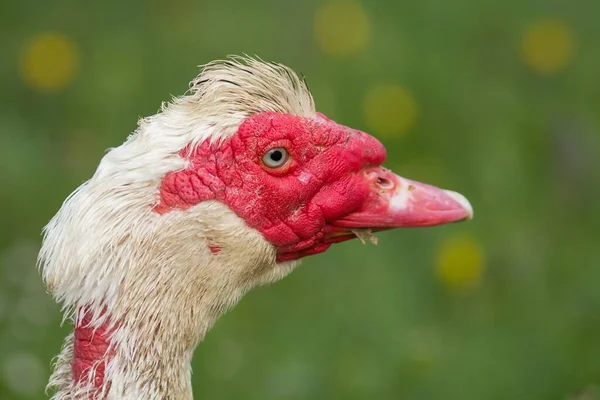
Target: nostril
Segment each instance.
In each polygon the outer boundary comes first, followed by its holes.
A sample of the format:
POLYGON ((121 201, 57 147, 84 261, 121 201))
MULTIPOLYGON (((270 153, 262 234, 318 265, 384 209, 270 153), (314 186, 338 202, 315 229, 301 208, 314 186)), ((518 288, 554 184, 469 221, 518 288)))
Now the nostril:
POLYGON ((397 182, 394 178, 394 174, 388 170, 382 167, 377 167, 373 168, 369 168, 363 171, 365 177, 370 184, 379 190, 390 191, 394 190, 397 186, 397 182))
POLYGON ((378 177, 376 181, 377 186, 384 190, 390 190, 394 188, 394 186, 393 182, 386 178, 380 177, 378 177))

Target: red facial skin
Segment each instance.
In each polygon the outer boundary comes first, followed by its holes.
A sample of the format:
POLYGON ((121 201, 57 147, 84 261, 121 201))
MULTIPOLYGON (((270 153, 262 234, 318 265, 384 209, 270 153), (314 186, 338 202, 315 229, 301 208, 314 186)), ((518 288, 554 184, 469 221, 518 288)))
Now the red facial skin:
POLYGON ((186 170, 170 173, 164 179, 160 188, 161 203, 154 209, 161 214, 173 209, 185 209, 206 200, 217 200, 227 205, 251 227, 260 231, 266 239, 278 248, 277 261, 291 260, 325 251, 335 241, 326 237, 328 227, 334 221, 359 209, 370 193, 369 183, 360 172, 364 167, 381 165, 386 157, 385 148, 378 140, 367 134, 338 124, 321 116, 315 119, 271 112, 254 115, 242 123, 237 133, 222 142, 211 144, 207 141, 192 151, 189 157, 191 164, 186 170), (289 154, 288 162, 277 168, 270 168, 261 161, 269 149, 285 147, 289 154))

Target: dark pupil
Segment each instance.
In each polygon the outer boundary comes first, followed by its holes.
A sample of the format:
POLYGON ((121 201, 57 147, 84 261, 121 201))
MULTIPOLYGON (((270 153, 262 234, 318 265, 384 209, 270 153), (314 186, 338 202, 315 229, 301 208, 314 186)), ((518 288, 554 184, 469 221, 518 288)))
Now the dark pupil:
POLYGON ((275 150, 270 153, 270 157, 273 161, 277 162, 283 159, 283 153, 279 150, 275 150))

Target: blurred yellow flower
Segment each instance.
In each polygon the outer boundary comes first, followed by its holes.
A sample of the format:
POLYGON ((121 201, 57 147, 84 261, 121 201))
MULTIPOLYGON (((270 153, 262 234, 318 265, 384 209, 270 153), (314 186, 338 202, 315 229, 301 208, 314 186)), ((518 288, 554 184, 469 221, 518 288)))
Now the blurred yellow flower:
POLYGON ((366 123, 368 127, 373 133, 388 136, 402 135, 414 127, 418 116, 418 106, 412 94, 401 86, 395 85, 380 85, 371 88, 366 97, 364 103, 364 108, 366 123))
POLYGON ((461 291, 465 291, 477 287, 481 281, 484 268, 484 251, 473 238, 466 236, 461 236, 448 239, 441 244, 437 251, 436 270, 436 276, 444 285, 450 289, 461 291))
POLYGON ((317 9, 314 22, 314 31, 317 44, 322 51, 331 56, 346 56, 358 53, 366 47, 370 38, 370 25, 368 17, 363 8, 361 3, 357 1, 346 0, 344 1, 333 1, 324 4, 317 9))
POLYGON ((79 55, 76 47, 72 40, 64 35, 56 33, 43 33, 34 37, 26 46, 22 51, 19 70, 22 78, 29 86, 38 91, 51 92, 59 91, 68 85, 74 77, 77 72, 79 63, 79 55))
POLYGON ((574 48, 574 35, 570 27, 564 21, 558 20, 547 19, 534 22, 527 29, 522 39, 522 55, 524 62, 536 72, 542 74, 551 74, 559 71, 566 67, 573 58, 574 48))

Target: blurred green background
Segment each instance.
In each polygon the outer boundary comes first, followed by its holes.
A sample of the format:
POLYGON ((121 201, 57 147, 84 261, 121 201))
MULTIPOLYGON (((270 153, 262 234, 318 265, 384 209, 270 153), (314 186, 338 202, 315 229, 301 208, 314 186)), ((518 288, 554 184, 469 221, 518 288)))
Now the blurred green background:
POLYGON ((379 247, 354 241, 334 246, 328 253, 306 259, 303 266, 279 283, 253 292, 219 321, 195 354, 193 384, 197 399, 600 399, 600 255, 595 248, 600 237, 600 3, 596 0, 414 0, 400 1, 172 0, 87 2, 23 0, 2 3, 0 15, 0 75, 2 82, 0 117, 0 332, 0 399, 42 399, 52 359, 71 327, 60 327, 60 309, 45 292, 35 265, 42 229, 68 194, 93 173, 106 148, 119 145, 136 126, 137 118, 155 113, 161 102, 184 92, 200 64, 231 54, 253 54, 288 65, 306 76, 318 109, 337 121, 374 134, 389 148, 388 166, 408 177, 459 191, 472 200, 476 217, 469 223, 427 229, 401 230, 379 234, 379 247))

